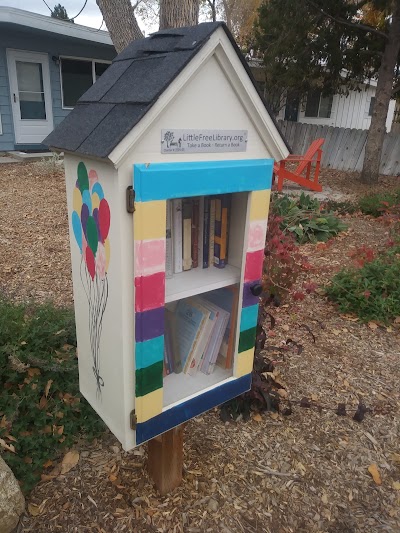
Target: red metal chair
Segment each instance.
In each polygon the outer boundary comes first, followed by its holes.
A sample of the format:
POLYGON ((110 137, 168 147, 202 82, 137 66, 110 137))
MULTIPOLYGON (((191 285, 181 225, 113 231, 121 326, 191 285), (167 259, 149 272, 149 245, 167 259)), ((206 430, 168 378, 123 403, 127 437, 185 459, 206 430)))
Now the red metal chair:
POLYGON ((321 148, 325 140, 321 138, 312 142, 304 156, 298 155, 290 155, 286 158, 274 164, 274 173, 277 179, 276 185, 277 191, 282 191, 284 179, 287 179, 307 188, 317 192, 322 192, 322 187, 318 182, 322 153, 322 149, 321 148), (296 170, 290 170, 286 168, 286 163, 298 163, 296 170))

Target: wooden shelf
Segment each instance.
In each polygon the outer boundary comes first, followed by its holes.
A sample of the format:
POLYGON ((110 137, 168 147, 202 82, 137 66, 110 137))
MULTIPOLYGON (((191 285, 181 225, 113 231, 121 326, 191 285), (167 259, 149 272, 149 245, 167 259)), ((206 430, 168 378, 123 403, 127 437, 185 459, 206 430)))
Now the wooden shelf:
POLYGON ((178 374, 173 373, 164 377, 163 384, 163 393, 164 397, 163 401, 164 409, 172 407, 174 404, 198 395, 203 393, 207 390, 221 384, 222 381, 232 378, 232 369, 226 369, 216 366, 213 373, 209 375, 203 374, 199 370, 195 376, 191 376, 182 372, 178 374))
POLYGON ((180 299, 207 292, 223 287, 235 284, 240 282, 240 269, 227 264, 222 270, 213 266, 204 269, 199 267, 175 275, 171 278, 166 278, 166 288, 165 303, 172 302, 180 299))

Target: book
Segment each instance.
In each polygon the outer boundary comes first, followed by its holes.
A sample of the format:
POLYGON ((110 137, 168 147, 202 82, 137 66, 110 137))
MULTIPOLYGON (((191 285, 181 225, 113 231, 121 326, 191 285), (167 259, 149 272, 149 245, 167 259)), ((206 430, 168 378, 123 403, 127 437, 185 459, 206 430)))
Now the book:
POLYGON ((216 204, 214 246, 214 251, 213 255, 214 259, 214 265, 218 268, 224 268, 227 263, 228 226, 228 220, 230 204, 230 195, 225 194, 215 199, 216 204))
POLYGON ((191 253, 192 259, 192 268, 197 268, 199 263, 199 233, 200 211, 200 199, 194 197, 192 207, 192 224, 191 243, 192 249, 191 253))
POLYGON ((200 298, 200 302, 206 307, 211 310, 214 322, 214 326, 211 334, 199 368, 205 374, 209 374, 213 371, 227 325, 229 318, 229 313, 206 299, 206 295, 204 298, 200 298))
POLYGON ((173 253, 172 230, 172 202, 169 200, 167 200, 166 209, 166 278, 172 278, 174 270, 173 259, 173 253))
POLYGON ((178 373, 182 372, 182 363, 180 354, 179 350, 179 346, 177 334, 176 321, 176 317, 174 312, 167 308, 165 310, 165 344, 167 347, 167 356, 168 366, 173 372, 178 373))
POLYGON ((209 249, 208 262, 209 266, 213 264, 214 254, 214 245, 215 225, 216 203, 216 199, 212 197, 210 201, 209 224, 209 249))
POLYGON ((182 200, 182 221, 183 243, 183 270, 186 271, 192 269, 192 198, 182 200))
POLYGON ((204 225, 203 220, 204 222, 204 196, 199 197, 199 221, 198 244, 198 264, 202 266, 203 266, 203 243, 204 225))
POLYGON ((238 308, 239 289, 237 285, 231 285, 233 286, 226 287, 207 293, 207 299, 231 314, 230 315, 229 319, 223 338, 216 362, 217 365, 227 369, 232 367, 236 341, 236 327, 238 308))
POLYGON ((172 202, 172 220, 173 236, 172 240, 173 244, 173 253, 174 273, 178 273, 182 272, 183 268, 182 245, 182 199, 173 199, 172 202))
POLYGON ((178 333, 177 339, 184 373, 187 373, 190 367, 193 367, 199 356, 197 352, 200 348, 199 343, 202 332, 209 318, 209 314, 199 307, 195 305, 188 299, 179 300, 175 313, 176 319, 176 329, 178 333))
POLYGON ((210 211, 210 197, 204 197, 203 226, 203 268, 208 268, 209 264, 209 253, 210 245, 209 247, 210 237, 210 217, 209 219, 210 211))
POLYGON ((211 311, 208 307, 204 306, 198 298, 190 298, 189 301, 192 306, 200 310, 206 318, 204 324, 200 327, 197 341, 195 349, 190 360, 187 360, 184 369, 184 373, 193 376, 195 376, 199 368, 209 341, 215 322, 215 313, 211 311))

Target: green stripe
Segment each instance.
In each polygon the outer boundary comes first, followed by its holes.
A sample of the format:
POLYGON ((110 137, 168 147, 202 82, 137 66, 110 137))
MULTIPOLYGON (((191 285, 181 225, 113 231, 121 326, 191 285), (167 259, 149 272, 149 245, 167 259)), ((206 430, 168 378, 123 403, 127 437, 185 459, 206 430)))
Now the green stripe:
POLYGON ((255 344, 256 332, 256 327, 253 327, 240 333, 239 342, 239 347, 238 352, 240 353, 248 350, 249 349, 254 348, 255 344))
POLYGON ((136 370, 135 377, 136 375, 136 397, 140 397, 152 392, 163 387, 163 361, 160 361, 148 367, 136 370))

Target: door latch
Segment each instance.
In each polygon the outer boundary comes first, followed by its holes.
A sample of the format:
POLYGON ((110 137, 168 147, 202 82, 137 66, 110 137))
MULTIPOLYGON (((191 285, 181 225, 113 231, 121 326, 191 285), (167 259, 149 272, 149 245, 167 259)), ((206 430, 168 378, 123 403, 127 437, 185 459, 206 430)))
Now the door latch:
POLYGON ((132 430, 136 430, 137 426, 137 416, 135 412, 135 410, 132 410, 130 414, 130 426, 132 430))
POLYGON ((128 186, 126 192, 126 206, 127 212, 133 214, 135 211, 135 191, 132 186, 128 186))

